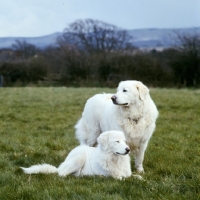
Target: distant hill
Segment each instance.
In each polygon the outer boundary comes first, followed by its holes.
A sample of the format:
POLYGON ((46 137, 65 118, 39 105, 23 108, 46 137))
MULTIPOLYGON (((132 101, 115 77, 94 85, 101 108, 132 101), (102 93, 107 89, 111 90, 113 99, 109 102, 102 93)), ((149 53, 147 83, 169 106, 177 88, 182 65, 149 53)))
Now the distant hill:
POLYGON ((58 33, 54 33, 49 35, 38 37, 0 37, 0 49, 7 48, 12 48, 12 44, 16 43, 16 40, 20 40, 20 41, 24 40, 28 43, 35 45, 37 47, 42 48, 42 49, 51 45, 56 45, 56 43, 57 37, 61 35, 63 33, 59 32, 58 33))
MULTIPOLYGON (((177 33, 182 34, 192 34, 196 33, 200 34, 200 26, 195 28, 173 29, 144 29, 128 30, 128 32, 133 38, 133 44, 139 48, 144 49, 162 49, 172 47, 175 43, 175 39, 174 41, 175 36, 177 33)), ((4 37, 0 38, 0 49, 8 48, 12 48, 12 44, 14 44, 16 40, 24 40, 28 43, 35 45, 35 46, 43 49, 44 48, 50 46, 55 46, 56 44, 57 37, 61 35, 62 34, 61 32, 57 32, 46 36, 36 37, 4 37)))
POLYGON ((163 48, 168 48, 174 46, 176 43, 175 39, 178 33, 179 34, 184 34, 188 35, 193 34, 200 34, 200 27, 198 27, 196 28, 175 29, 146 29, 130 30, 129 33, 133 38, 133 41, 134 45, 140 48, 145 48, 149 49, 158 48, 156 49, 163 48))

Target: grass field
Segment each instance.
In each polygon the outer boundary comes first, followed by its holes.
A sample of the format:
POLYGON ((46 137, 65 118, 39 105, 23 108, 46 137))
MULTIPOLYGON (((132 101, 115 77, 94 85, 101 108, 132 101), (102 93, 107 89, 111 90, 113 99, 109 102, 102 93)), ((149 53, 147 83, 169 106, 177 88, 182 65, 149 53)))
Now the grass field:
MULTIPOLYGON (((148 200, 166 199, 195 200, 200 199, 200 90, 176 89, 151 89, 151 95, 157 106, 160 114, 157 123, 157 127, 147 149, 145 156, 144 165, 145 173, 143 177, 145 181, 138 180, 132 177, 122 181, 111 178, 100 177, 96 176, 92 177, 79 177, 69 176, 64 178, 54 174, 48 175, 40 174, 31 176, 23 174, 19 166, 23 166, 27 167, 31 165, 46 162, 57 166, 63 161, 70 150, 79 144, 74 135, 74 126, 77 120, 80 118, 83 107, 87 99, 94 94, 101 92, 110 92, 114 93, 115 89, 101 88, 68 88, 62 87, 58 88, 0 88, 0 200, 22 199, 27 200, 61 200, 72 199, 76 200, 87 199, 98 200, 102 199, 109 200, 143 199, 148 200)), ((134 174, 134 160, 132 154, 132 169, 134 174)))

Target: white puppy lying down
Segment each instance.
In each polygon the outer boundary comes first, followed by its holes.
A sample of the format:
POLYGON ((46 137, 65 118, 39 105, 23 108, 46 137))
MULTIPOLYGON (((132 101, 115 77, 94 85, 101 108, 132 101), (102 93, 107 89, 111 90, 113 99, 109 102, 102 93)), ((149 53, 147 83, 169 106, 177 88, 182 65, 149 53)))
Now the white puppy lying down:
MULTIPOLYGON (((48 164, 34 165, 28 168, 21 167, 26 174, 49 173, 57 173, 61 176, 66 176, 70 174, 74 174, 75 176, 88 175, 96 175, 111 176, 120 179, 125 178, 131 176, 130 158, 128 154, 130 150, 126 143, 126 140, 123 131, 108 131, 103 133, 97 138, 98 146, 96 147, 90 147, 85 145, 81 145, 72 150, 67 157, 63 163, 62 162, 58 168, 48 164)), ((141 179, 141 177, 136 175, 137 177, 141 179)))

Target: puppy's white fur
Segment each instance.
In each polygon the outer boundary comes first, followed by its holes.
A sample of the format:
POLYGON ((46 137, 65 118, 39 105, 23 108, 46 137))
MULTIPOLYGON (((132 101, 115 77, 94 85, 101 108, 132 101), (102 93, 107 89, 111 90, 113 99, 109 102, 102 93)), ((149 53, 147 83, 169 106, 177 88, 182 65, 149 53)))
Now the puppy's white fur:
POLYGON ((111 94, 98 94, 88 99, 83 112, 82 117, 77 123, 75 127, 76 129, 76 136, 80 143, 81 144, 85 144, 90 146, 94 146, 100 133, 104 131, 115 130, 119 130, 124 132, 127 140, 128 144, 135 153, 135 166, 138 172, 144 172, 143 163, 144 155, 146 148, 155 128, 155 123, 158 116, 158 112, 156 107, 153 101, 150 96, 148 88, 144 84, 139 81, 124 81, 120 82, 115 95, 111 94), (112 103, 111 97, 114 101, 112 103))
POLYGON ((28 168, 21 167, 26 174, 49 173, 57 173, 61 176, 66 176, 70 174, 74 174, 75 176, 90 175, 96 175, 111 176, 118 179, 126 178, 131 176, 131 172, 130 159, 128 153, 130 149, 126 143, 126 139, 123 132, 119 131, 108 131, 101 134, 97 139, 98 143, 98 147, 90 147, 86 145, 81 145, 72 150, 67 157, 63 163, 62 162, 58 168, 48 164, 34 165, 28 168))

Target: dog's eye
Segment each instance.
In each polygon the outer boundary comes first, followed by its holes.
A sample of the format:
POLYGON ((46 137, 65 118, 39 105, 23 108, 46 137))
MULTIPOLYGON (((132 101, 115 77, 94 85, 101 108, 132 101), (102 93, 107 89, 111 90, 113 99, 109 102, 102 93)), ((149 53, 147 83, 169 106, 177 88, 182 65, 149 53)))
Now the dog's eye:
POLYGON ((118 143, 119 143, 119 141, 115 141, 118 143))
POLYGON ((127 90, 125 89, 123 89, 123 92, 127 92, 127 90))

